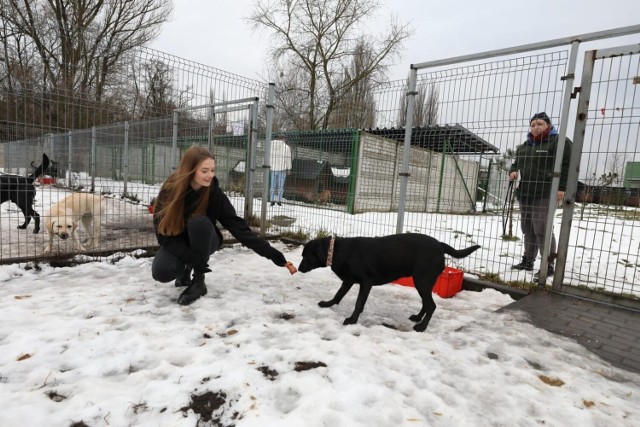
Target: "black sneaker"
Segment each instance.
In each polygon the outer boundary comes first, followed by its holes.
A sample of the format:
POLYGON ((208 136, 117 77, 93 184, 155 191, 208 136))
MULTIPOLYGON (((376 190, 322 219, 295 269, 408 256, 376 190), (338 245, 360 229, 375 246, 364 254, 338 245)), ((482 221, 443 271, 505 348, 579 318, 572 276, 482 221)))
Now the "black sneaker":
POLYGON ((282 203, 281 202, 277 202, 278 207, 279 206, 282 206, 282 203))
MULTIPOLYGON (((554 268, 552 265, 548 265, 547 272, 547 277, 552 277, 554 274, 554 268)), ((538 281, 540 276, 540 271, 539 271, 534 274, 534 281, 538 281)))
POLYGON ((275 206, 275 202, 273 200, 271 203, 270 201, 270 206, 273 206, 271 207, 275 206))
POLYGON ((534 260, 530 258, 523 256, 521 262, 512 266, 512 269, 529 271, 533 271, 534 265, 534 260))

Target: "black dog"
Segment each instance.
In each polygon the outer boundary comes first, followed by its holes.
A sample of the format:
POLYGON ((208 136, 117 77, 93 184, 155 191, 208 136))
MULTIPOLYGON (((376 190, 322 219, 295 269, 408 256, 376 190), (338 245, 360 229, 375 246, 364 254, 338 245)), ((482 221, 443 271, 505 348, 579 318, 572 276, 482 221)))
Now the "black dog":
POLYGON ((432 295, 432 289, 445 267, 445 253, 459 259, 465 257, 479 249, 479 244, 459 251, 427 235, 410 233, 393 235, 382 237, 326 238, 312 240, 305 244, 302 254, 302 260, 298 268, 300 272, 304 273, 320 267, 330 266, 332 270, 343 282, 332 300, 319 302, 319 307, 329 307, 339 303, 356 282, 360 285, 354 311, 351 316, 345 319, 343 324, 355 324, 362 312, 372 286, 386 284, 402 277, 413 276, 415 287, 422 300, 422 308, 418 314, 410 316, 410 320, 418 322, 414 327, 414 331, 425 331, 436 307, 432 295))
POLYGON ((16 175, 0 175, 0 204, 9 201, 15 203, 21 210, 25 218, 24 223, 17 228, 22 229, 26 229, 32 218, 34 219, 34 229, 33 233, 38 233, 40 229, 40 216, 34 209, 34 201, 36 194, 36 190, 34 184, 35 179, 42 175, 49 167, 50 161, 46 154, 43 154, 43 160, 41 165, 31 174, 27 177, 16 175))

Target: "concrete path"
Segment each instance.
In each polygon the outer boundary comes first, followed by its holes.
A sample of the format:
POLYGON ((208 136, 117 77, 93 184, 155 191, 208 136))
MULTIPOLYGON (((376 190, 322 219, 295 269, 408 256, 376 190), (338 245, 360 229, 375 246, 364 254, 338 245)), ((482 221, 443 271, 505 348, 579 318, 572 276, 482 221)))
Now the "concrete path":
POLYGON ((574 339, 586 348, 615 366, 636 373, 640 373, 640 311, 625 308, 572 296, 546 291, 537 291, 523 297, 503 308, 498 311, 513 310, 519 310, 527 313, 531 324, 557 334, 574 339))

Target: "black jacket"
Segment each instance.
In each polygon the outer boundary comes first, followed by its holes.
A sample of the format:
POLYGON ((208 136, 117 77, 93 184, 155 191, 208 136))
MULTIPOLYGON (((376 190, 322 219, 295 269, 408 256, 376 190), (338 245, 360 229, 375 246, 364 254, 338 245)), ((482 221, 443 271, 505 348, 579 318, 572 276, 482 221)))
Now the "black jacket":
MULTIPOLYGON (((235 237, 238 241, 258 254, 271 260, 278 266, 284 266, 287 262, 282 253, 271 246, 268 242, 257 235, 251 230, 243 218, 239 217, 230 201, 220 188, 218 180, 215 176, 209 188, 204 188, 198 191, 210 191, 206 215, 214 226, 221 243, 223 239, 222 234, 216 223, 218 222, 235 237)), ((158 243, 168 251, 186 262, 191 262, 192 253, 189 244, 188 234, 186 228, 179 236, 168 236, 160 234, 158 230, 159 219, 157 214, 163 207, 164 198, 162 189, 158 196, 154 212, 154 226, 158 243)), ((195 209, 199 192, 194 190, 189 190, 185 197, 185 207, 184 212, 185 224, 192 215, 195 209)))
MULTIPOLYGON (((517 147, 515 160, 510 168, 510 172, 519 170, 521 180, 516 193, 520 199, 541 199, 549 197, 554 170, 555 159, 559 135, 555 131, 550 135, 542 139, 542 141, 534 144, 530 139, 517 147)), ((566 191, 567 181, 572 148, 572 142, 566 137, 563 151, 561 171, 558 191, 566 191)))

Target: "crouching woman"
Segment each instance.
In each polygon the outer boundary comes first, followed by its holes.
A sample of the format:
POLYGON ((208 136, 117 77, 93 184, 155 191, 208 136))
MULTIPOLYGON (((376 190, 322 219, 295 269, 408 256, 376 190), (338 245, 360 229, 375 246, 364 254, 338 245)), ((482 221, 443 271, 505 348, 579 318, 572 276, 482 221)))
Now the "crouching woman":
POLYGON ((207 150, 200 147, 191 147, 184 154, 177 170, 168 177, 155 200, 154 209, 154 228, 160 247, 153 261, 152 268, 152 276, 156 281, 164 283, 175 280, 175 287, 186 287, 177 300, 180 305, 189 305, 206 294, 205 273, 210 272, 208 262, 210 255, 220 248, 222 240, 222 234, 216 225, 217 221, 241 243, 260 255, 271 260, 276 266, 286 266, 286 260, 283 254, 253 232, 242 218, 238 216, 230 201, 220 188, 215 173, 215 157, 207 150))

